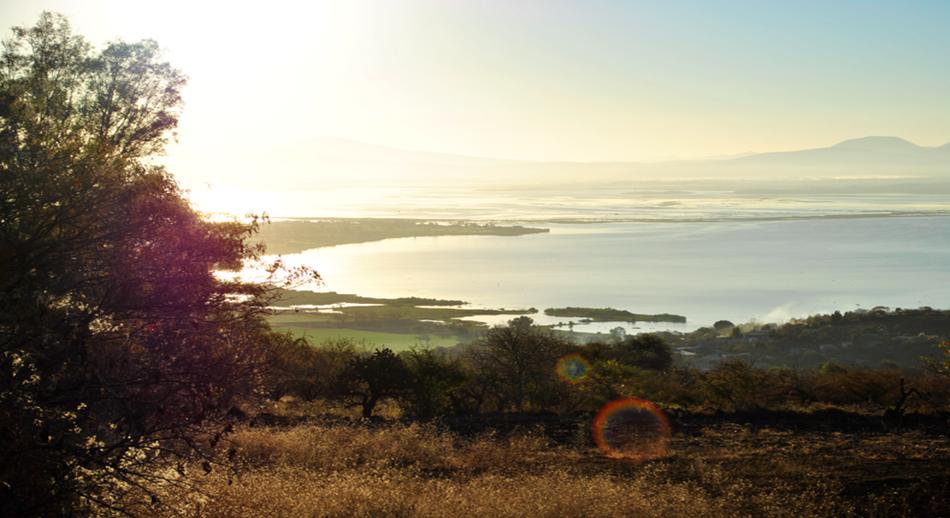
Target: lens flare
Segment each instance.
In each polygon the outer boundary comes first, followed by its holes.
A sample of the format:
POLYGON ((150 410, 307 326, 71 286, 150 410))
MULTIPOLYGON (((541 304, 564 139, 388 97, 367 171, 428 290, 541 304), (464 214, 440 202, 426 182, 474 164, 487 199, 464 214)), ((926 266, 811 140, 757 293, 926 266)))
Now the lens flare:
POLYGON ((611 458, 640 461, 661 457, 666 454, 671 431, 668 420, 659 408, 651 402, 631 397, 609 403, 602 408, 595 418, 593 424, 593 434, 595 442, 602 453, 611 458))
POLYGON ((556 367, 557 375, 564 381, 571 383, 579 383, 585 380, 589 376, 591 369, 591 364, 582 355, 575 353, 562 356, 557 362, 556 367))

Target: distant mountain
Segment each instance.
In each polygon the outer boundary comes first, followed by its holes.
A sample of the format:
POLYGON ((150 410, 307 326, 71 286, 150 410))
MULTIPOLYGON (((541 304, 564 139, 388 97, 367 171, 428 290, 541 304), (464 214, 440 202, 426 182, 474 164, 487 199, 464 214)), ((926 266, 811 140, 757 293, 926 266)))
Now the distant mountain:
POLYGON ((830 147, 787 152, 763 153, 731 161, 726 167, 733 167, 740 176, 751 175, 755 178, 765 178, 775 175, 808 178, 841 177, 937 177, 950 178, 950 154, 947 147, 923 147, 897 137, 874 136, 847 140, 830 147))
POLYGON ((950 143, 939 147, 922 147, 899 137, 869 136, 844 141, 829 147, 792 151, 751 154, 739 157, 704 160, 650 163, 632 162, 551 162, 492 159, 422 151, 409 151, 336 138, 322 138, 304 142, 288 143, 262 159, 274 181, 300 189, 367 185, 377 187, 434 185, 440 187, 510 187, 523 188, 580 185, 618 185, 648 181, 721 181, 741 179, 754 181, 887 178, 920 179, 950 181, 950 143))
POLYGON ((950 141, 942 146, 930 147, 920 146, 904 139, 898 137, 886 136, 870 136, 861 138, 851 139, 837 144, 832 148, 862 150, 877 153, 902 153, 906 154, 923 153, 923 154, 944 153, 950 150, 950 141))
POLYGON ((857 138, 843 141, 831 147, 838 149, 852 149, 876 152, 914 152, 922 149, 926 149, 902 138, 890 136, 867 136, 869 137, 857 138))

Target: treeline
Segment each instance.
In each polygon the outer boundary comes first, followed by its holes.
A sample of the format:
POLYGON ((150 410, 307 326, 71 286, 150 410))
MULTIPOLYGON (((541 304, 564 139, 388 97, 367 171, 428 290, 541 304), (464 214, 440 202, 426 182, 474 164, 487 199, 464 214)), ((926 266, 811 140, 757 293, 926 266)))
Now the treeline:
POLYGON ((909 309, 877 307, 872 309, 814 315, 801 319, 796 319, 782 325, 755 323, 735 325, 727 321, 719 321, 713 327, 703 328, 685 335, 667 334, 663 335, 679 350, 688 352, 692 365, 703 368, 711 367, 725 359, 742 359, 760 366, 816 369, 830 359, 852 367, 870 368, 890 366, 912 369, 921 366, 921 359, 941 356, 939 344, 950 337, 950 311, 933 309, 928 307, 909 309))
POLYGON ((719 411, 778 410, 805 411, 832 406, 851 411, 871 414, 942 411, 950 404, 950 378, 936 369, 903 370, 895 368, 855 368, 829 363, 816 370, 758 368, 741 360, 727 360, 705 371, 678 362, 668 343, 657 335, 644 334, 579 345, 559 334, 533 324, 530 318, 520 316, 504 327, 495 327, 468 346, 444 350, 417 350, 396 354, 388 349, 360 350, 349 342, 335 342, 316 347, 302 341, 286 343, 275 364, 269 396, 276 399, 289 394, 307 400, 324 399, 360 409, 362 416, 371 417, 381 401, 395 401, 407 417, 422 419, 489 412, 592 412, 611 400, 631 396, 648 399, 665 407, 697 412, 719 411))

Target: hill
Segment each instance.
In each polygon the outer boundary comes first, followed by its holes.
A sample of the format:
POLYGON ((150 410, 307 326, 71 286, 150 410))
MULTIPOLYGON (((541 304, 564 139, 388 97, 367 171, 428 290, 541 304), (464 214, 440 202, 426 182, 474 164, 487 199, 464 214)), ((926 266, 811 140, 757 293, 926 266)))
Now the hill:
POLYGON ((747 324, 724 330, 705 328, 672 339, 693 365, 708 368, 724 360, 741 359, 762 367, 816 368, 827 362, 860 367, 896 366, 913 369, 923 367, 923 358, 940 356, 939 343, 950 339, 950 311, 925 308, 899 309, 878 308, 812 316, 781 325, 769 324, 747 324))
MULTIPOLYGON (((418 188, 436 185, 449 185, 459 189, 508 187, 526 189, 572 186, 613 185, 635 185, 644 182, 695 180, 718 181, 750 179, 774 182, 795 179, 867 178, 872 177, 934 179, 950 182, 950 144, 937 147, 923 147, 897 137, 872 136, 847 140, 828 147, 790 151, 756 153, 724 159, 653 162, 617 161, 592 161, 588 162, 512 160, 465 156, 434 152, 397 149, 337 138, 320 138, 287 144, 260 158, 260 169, 268 171, 271 184, 302 190, 342 188, 363 184, 379 188, 418 188)), ((234 178, 213 179, 215 184, 234 187, 234 178)))

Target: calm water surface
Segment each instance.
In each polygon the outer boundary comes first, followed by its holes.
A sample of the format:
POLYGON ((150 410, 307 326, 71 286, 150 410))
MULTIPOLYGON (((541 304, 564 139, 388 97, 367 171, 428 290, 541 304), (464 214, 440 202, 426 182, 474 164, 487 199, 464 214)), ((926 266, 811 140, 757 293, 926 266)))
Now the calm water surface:
MULTIPOLYGON (((515 237, 459 236, 396 239, 313 250, 285 257, 290 264, 312 264, 323 276, 326 284, 318 289, 385 297, 411 296, 462 299, 478 306, 511 308, 571 306, 614 307, 642 313, 670 312, 687 316, 689 325, 671 327, 685 329, 709 324, 718 319, 776 321, 812 313, 881 305, 893 307, 950 306, 950 216, 754 222, 660 223, 614 223, 550 225, 551 233, 515 237)), ((501 323, 510 315, 486 320, 501 323)), ((542 319, 546 323, 564 319, 542 319)))

